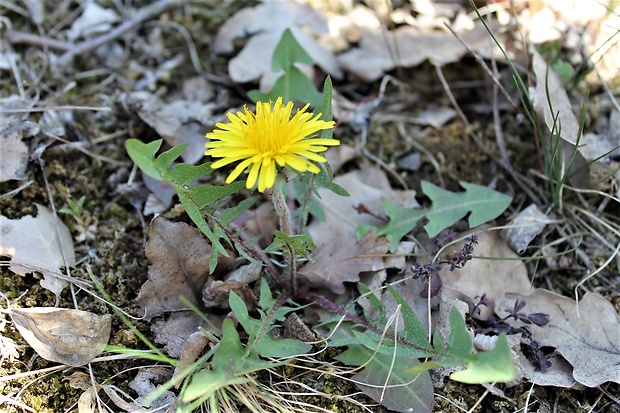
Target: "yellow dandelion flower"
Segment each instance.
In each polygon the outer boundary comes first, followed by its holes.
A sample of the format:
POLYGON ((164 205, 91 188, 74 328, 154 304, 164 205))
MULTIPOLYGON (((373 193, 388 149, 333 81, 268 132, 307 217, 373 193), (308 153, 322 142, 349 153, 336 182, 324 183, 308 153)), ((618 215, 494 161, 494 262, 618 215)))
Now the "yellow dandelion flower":
POLYGON ((243 171, 249 171, 246 183, 248 189, 254 188, 258 182, 259 193, 274 186, 278 167, 289 167, 298 172, 309 171, 316 174, 320 172, 320 168, 312 162, 326 162, 325 158, 317 153, 326 151, 328 146, 336 146, 340 144, 339 140, 312 137, 317 131, 334 128, 334 122, 319 120, 320 114, 313 117, 313 113, 306 113, 307 105, 291 117, 293 103, 289 102, 286 106, 282 104, 282 98, 278 98, 275 104, 258 102, 255 114, 244 108, 244 112, 229 113, 228 117, 231 123, 217 123, 214 131, 205 135, 210 141, 205 144, 205 155, 220 159, 212 163, 211 168, 216 169, 235 162, 241 161, 227 178, 226 183, 232 183, 243 171))

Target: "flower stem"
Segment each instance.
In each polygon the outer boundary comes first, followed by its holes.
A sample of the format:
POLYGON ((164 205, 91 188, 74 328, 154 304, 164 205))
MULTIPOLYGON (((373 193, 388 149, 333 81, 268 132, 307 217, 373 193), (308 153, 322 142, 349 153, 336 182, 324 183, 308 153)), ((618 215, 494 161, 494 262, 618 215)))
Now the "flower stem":
POLYGON ((278 217, 279 221, 280 230, 288 236, 293 235, 292 223, 289 209, 286 200, 282 191, 282 186, 276 184, 273 189, 269 191, 269 196, 271 201, 274 206, 275 212, 278 217))
MULTIPOLYGON (((278 217, 279 221, 280 230, 288 236, 294 235, 289 207, 282 191, 282 182, 276 182, 276 185, 270 190, 267 193, 274 207, 275 212, 278 217)), ((290 284, 290 293, 294 295, 296 294, 296 260, 295 253, 290 245, 286 245, 284 252, 285 264, 289 270, 290 284)))

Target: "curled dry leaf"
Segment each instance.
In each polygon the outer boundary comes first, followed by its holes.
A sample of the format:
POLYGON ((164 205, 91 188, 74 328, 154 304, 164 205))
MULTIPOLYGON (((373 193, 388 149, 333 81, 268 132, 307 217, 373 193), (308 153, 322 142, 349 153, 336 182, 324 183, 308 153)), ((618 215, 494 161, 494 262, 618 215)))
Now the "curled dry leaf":
MULTIPOLYGON (((163 344, 166 352, 172 357, 178 359, 181 357, 183 351, 188 344, 188 340, 190 336, 195 333, 204 322, 199 315, 191 311, 173 312, 167 319, 155 322, 151 327, 151 330, 155 336, 155 342, 159 344, 163 344)), ((210 320, 217 324, 212 315, 209 315, 210 320)))
POLYGON ((306 264, 299 270, 299 274, 304 274, 313 285, 320 288, 328 288, 336 294, 343 294, 345 290, 344 282, 358 282, 360 272, 369 271, 376 271, 384 268, 383 256, 388 252, 390 242, 384 237, 378 238, 376 232, 374 231, 365 235, 363 239, 358 242, 353 238, 346 244, 339 248, 335 247, 335 243, 326 243, 314 256, 317 262, 316 264, 306 264))
POLYGON ((41 286, 55 293, 57 298, 68 283, 60 277, 59 267, 75 266, 75 257, 72 237, 68 229, 61 221, 56 219, 50 210, 41 205, 37 204, 38 213, 37 217, 27 216, 15 220, 11 220, 0 215, 0 256, 11 256, 10 270, 19 275, 36 272, 43 274, 44 279, 40 281, 41 286))
MULTIPOLYGON (((542 313, 550 315, 550 322, 545 326, 539 327, 534 324, 528 326, 532 333, 533 339, 539 342, 541 346, 554 347, 573 367, 573 376, 576 381, 588 387, 595 387, 609 381, 620 383, 620 317, 611 303, 595 293, 588 293, 577 303, 571 299, 543 289, 537 289, 531 295, 510 294, 495 308, 506 310, 512 308, 517 298, 526 302, 525 313, 542 313)), ((497 312, 500 317, 505 316, 506 312, 501 310, 497 312)))
POLYGON ((540 210, 536 204, 531 204, 517 215, 512 221, 509 227, 503 230, 502 234, 513 250, 520 254, 524 253, 531 241, 543 231, 546 225, 553 222, 549 217, 540 210))
POLYGON ((9 313, 19 332, 33 349, 44 359, 76 367, 87 364, 102 352, 109 339, 111 328, 111 317, 107 315, 101 316, 88 312, 74 309, 42 308, 11 309, 9 313))
POLYGON ((66 34, 70 41, 74 41, 80 38, 84 38, 106 32, 111 30, 113 24, 119 21, 117 13, 110 9, 103 8, 94 1, 88 1, 84 3, 82 15, 76 19, 69 30, 67 30, 66 34))
MULTIPOLYGON (((180 374, 186 369, 202 354, 204 350, 211 341, 202 331, 194 331, 187 339, 184 346, 181 348, 179 358, 180 364, 174 369, 173 378, 180 374)), ((179 381, 177 388, 182 384, 179 381)))
MULTIPOLYGON (((180 296, 183 296, 195 305, 201 305, 201 292, 209 276, 209 262, 211 247, 198 230, 184 223, 175 223, 159 216, 153 219, 149 228, 148 241, 145 249, 146 255, 153 263, 149 268, 148 280, 141 288, 137 301, 144 311, 144 316, 147 321, 165 312, 186 309, 186 305, 181 302, 180 296)), ((232 257, 221 257, 217 268, 225 268, 231 263, 232 257)))
POLYGON ((252 312, 256 308, 257 298, 253 293, 246 285, 234 280, 220 281, 219 280, 213 282, 206 286, 203 292, 202 299, 205 306, 210 309, 214 308, 227 310, 230 309, 229 304, 229 297, 231 291, 235 292, 244 302, 248 308, 248 311, 252 312))

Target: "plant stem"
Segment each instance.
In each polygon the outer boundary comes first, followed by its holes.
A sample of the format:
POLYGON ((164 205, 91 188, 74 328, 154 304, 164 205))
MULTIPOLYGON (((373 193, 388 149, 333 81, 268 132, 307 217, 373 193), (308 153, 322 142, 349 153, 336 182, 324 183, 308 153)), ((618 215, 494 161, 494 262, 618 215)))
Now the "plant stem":
MULTIPOLYGON (((279 221, 280 230, 288 236, 294 235, 289 207, 282 191, 282 182, 277 182, 273 189, 268 192, 268 195, 274 207, 275 212, 278 217, 279 221)), ((285 263, 286 267, 289 269, 290 285, 290 289, 289 293, 295 296, 296 294, 296 258, 293 250, 288 244, 284 251, 285 263)))
MULTIPOLYGON (((391 340, 397 339, 393 333, 384 334, 384 330, 368 322, 359 316, 345 310, 331 301, 317 294, 309 293, 305 296, 309 300, 323 308, 345 317, 348 320, 360 325, 366 329, 371 331, 381 336, 384 336, 391 340)), ((397 341, 401 344, 411 348, 425 352, 430 356, 439 356, 455 358, 450 355, 445 354, 435 349, 429 344, 429 347, 422 347, 418 345, 401 338, 397 341)))
POLYGON ((274 207, 277 217, 278 215, 280 230, 288 236, 293 235, 292 224, 290 213, 286 200, 282 191, 281 185, 276 184, 273 189, 268 192, 268 195, 274 207))

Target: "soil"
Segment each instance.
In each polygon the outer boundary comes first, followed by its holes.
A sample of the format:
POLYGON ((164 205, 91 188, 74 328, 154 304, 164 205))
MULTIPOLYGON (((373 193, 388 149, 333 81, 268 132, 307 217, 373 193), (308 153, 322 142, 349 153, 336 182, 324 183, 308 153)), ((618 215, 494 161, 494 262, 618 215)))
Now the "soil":
MULTIPOLYGON (((141 314, 135 299, 147 276, 148 262, 144 251, 149 217, 141 217, 142 198, 131 197, 120 189, 130 178, 133 165, 124 148, 127 138, 136 138, 148 143, 160 136, 114 99, 122 91, 131 90, 136 81, 126 67, 116 72, 104 69, 99 58, 92 54, 78 55, 64 71, 54 73, 46 66, 48 50, 37 45, 14 44, 15 51, 33 71, 23 80, 28 91, 37 91, 47 106, 84 106, 111 107, 110 111, 77 110, 64 122, 65 136, 60 140, 50 135, 38 136, 29 142, 32 149, 43 146, 40 163, 33 159, 28 166, 28 178, 32 183, 12 196, 0 197, 0 210, 9 220, 36 214, 36 204, 66 208, 68 199, 85 198, 82 216, 87 228, 68 215, 59 215, 76 239, 83 238, 75 247, 79 264, 71 270, 72 277, 89 280, 88 267, 100 280, 116 306, 131 315, 141 314), (88 153, 64 142, 81 142, 88 153)), ((476 82, 475 86, 452 89, 470 124, 457 118, 438 128, 408 124, 405 129, 439 162, 442 183, 429 157, 423 155, 419 171, 395 170, 410 187, 419 191, 422 178, 456 192, 459 180, 483 185, 494 184, 496 189, 514 196, 511 213, 532 202, 500 164, 490 100, 491 81, 474 59, 466 58, 442 68, 449 84, 476 82)), ((493 389, 447 381, 444 387, 435 388, 435 412, 514 412, 518 411, 563 412, 620 411, 618 384, 607 384, 598 389, 556 389, 522 384, 511 388, 500 385, 493 389)), ((390 86, 370 125, 367 149, 392 167, 402 157, 415 151, 391 122, 381 120, 384 115, 417 113, 424 105, 451 106, 433 65, 426 63, 414 68, 395 70, 402 87, 390 86)), ((0 401, 1 411, 74 412, 83 389, 74 386, 79 374, 88 374, 87 368, 73 368, 0 382, 1 395, 20 401, 25 407, 0 401)), ((154 19, 152 23, 173 22, 183 25, 195 41, 201 64, 209 72, 226 79, 226 59, 211 53, 210 42, 225 19, 250 2, 206 2, 178 8, 170 7, 154 19)), ((502 110, 500 121, 513 168, 545 193, 545 181, 532 175, 530 170, 539 170, 540 158, 534 134, 519 109, 502 110)), ((56 295, 41 287, 37 275, 16 276, 3 265, 0 269, 0 289, 14 307, 55 307, 56 295)), ((553 267, 544 262, 529 264, 535 286, 553 289, 569 296, 584 273, 578 257, 572 256, 570 261, 553 267)), ((136 358, 92 364, 92 372, 100 383, 112 384, 135 396, 128 385, 140 368, 153 362, 136 358)), ((388 411, 362 395, 353 383, 328 375, 304 373, 289 365, 280 373, 299 377, 302 382, 311 386, 323 379, 324 391, 332 395, 350 395, 374 412, 388 411)), ((26 343, 9 321, 1 334, 21 344, 19 359, 1 364, 0 375, 5 376, 56 366, 40 357, 26 343)), ((178 53, 187 54, 187 42, 178 31, 169 30, 164 38, 167 56, 129 55, 128 60, 153 70, 178 53)), ((246 91, 256 86, 213 82, 217 97, 222 97, 221 111, 247 103, 246 91)), ((610 270, 605 270, 585 284, 588 289, 601 293, 620 309, 617 280, 610 270)), ((163 96, 180 88, 181 80, 197 75, 192 65, 184 64, 158 79, 156 93, 163 96)), ((114 316, 110 344, 137 349, 148 348, 119 318, 114 316)), ((333 412, 359 412, 361 407, 345 399, 310 396, 298 399, 333 412)), ((369 96, 379 90, 379 82, 367 83, 349 79, 334 84, 334 89, 347 91, 350 98, 369 96)), ((87 294, 77 292, 79 309, 99 314, 111 313, 109 306, 87 294)), ((8 10, 7 15, 15 31, 31 32, 36 29, 26 17, 8 10)), ((355 146, 357 133, 345 125, 335 130, 335 137, 355 146)), ((163 215, 169 219, 191 223, 180 205, 174 205, 163 215)), ((1 79, 2 98, 19 92, 14 79, 9 76, 1 79)), ((602 263, 606 258, 595 254, 601 250, 590 237, 586 246, 592 260, 602 263)), ((57 306, 73 309, 71 290, 65 289, 57 306)), ((152 340, 150 323, 134 318, 135 327, 152 340)), ((0 184, 0 195, 18 188, 22 182, 11 181, 0 184)), ((130 54, 129 42, 147 32, 140 30, 122 38, 130 54)), ((370 161, 360 158, 345 165, 352 170, 370 161)), ((50 23, 60 19, 49 2, 44 5, 50 12, 50 23)), ((543 235, 549 240, 562 237, 555 229, 543 235)), ((114 405, 105 394, 99 394, 109 407, 114 405)), ((41 114, 33 113, 28 119, 36 122, 41 114)), ((77 5, 66 1, 67 12, 77 5)), ((267 385, 269 376, 258 376, 267 385)), ((601 90, 593 88, 591 97, 601 90)))

